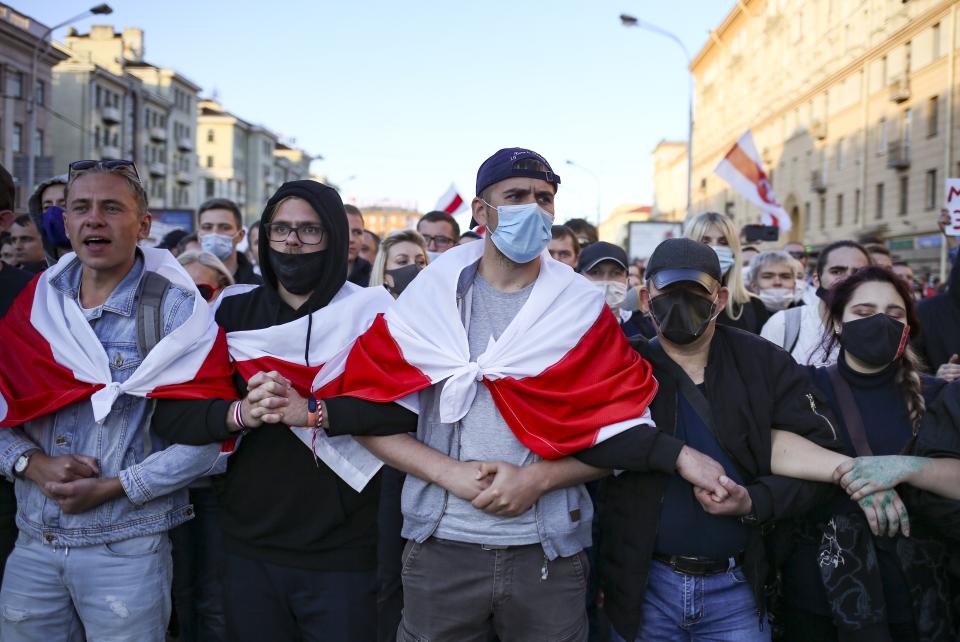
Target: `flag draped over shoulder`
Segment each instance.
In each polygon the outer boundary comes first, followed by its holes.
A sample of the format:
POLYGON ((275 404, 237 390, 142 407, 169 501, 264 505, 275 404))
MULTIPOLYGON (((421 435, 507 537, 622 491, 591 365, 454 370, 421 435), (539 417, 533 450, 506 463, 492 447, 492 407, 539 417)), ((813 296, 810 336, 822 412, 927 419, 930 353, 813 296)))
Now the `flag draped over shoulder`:
POLYGON ((480 382, 488 388, 500 413, 518 440, 540 456, 551 459, 566 456, 641 423, 653 425, 648 406, 658 388, 650 366, 629 345, 600 292, 581 276, 543 252, 540 273, 527 301, 502 334, 475 360, 471 360, 464 318, 469 319, 470 295, 457 299, 462 279, 470 279, 483 253, 484 243, 470 243, 447 251, 420 273, 395 303, 357 341, 341 365, 328 364, 317 379, 329 379, 335 366, 344 368, 327 394, 351 396, 379 402, 393 401, 443 381, 439 402, 440 418, 445 424, 459 421, 469 410, 480 382))
POLYGON ((777 200, 763 167, 752 137, 752 132, 748 130, 727 153, 717 166, 714 172, 732 186, 736 192, 761 208, 763 224, 779 227, 782 232, 788 232, 792 227, 792 220, 777 200))
MULTIPOLYGON (((122 394, 144 397, 181 399, 236 398, 224 334, 215 323, 207 303, 197 293, 193 299, 193 309, 185 322, 160 340, 125 382, 112 382, 109 358, 76 300, 61 293, 49 283, 78 259, 70 252, 56 264, 35 278, 18 296, 0 323, 0 344, 3 348, 3 357, 0 361, 0 426, 11 427, 54 412, 70 404, 90 399, 95 419, 100 422, 108 415, 116 399, 122 394)), ((195 291, 194 282, 168 251, 143 248, 144 270, 158 273, 182 288, 195 291)))
MULTIPOLYGON (((386 311, 394 301, 383 287, 365 288, 346 282, 328 305, 293 321, 260 329, 229 332, 226 336, 230 357, 243 378, 248 379, 258 372, 276 371, 289 380, 301 396, 307 396, 314 387, 314 382, 323 365, 330 364, 326 371, 331 375, 324 379, 317 396, 324 396, 323 386, 339 386, 338 380, 342 373, 342 363, 356 339, 370 327, 377 315, 386 311)), ((350 485, 359 492, 382 466, 382 462, 349 436, 328 436, 316 428, 291 426, 291 430, 314 454, 350 485)), ((238 285, 225 289, 220 300, 251 290, 251 286, 238 285)))

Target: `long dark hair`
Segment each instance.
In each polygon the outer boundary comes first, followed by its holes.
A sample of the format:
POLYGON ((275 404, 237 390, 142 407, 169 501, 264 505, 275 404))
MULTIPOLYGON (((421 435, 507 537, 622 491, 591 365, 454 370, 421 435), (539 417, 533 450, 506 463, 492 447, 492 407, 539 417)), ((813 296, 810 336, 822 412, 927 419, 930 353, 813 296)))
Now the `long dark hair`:
MULTIPOLYGON (((828 317, 822 343, 826 354, 830 354, 839 342, 839 337, 834 331, 834 325, 842 323, 844 310, 861 284, 871 282, 887 283, 894 287, 903 302, 911 339, 917 337, 921 330, 915 304, 908 286, 899 278, 889 270, 874 266, 870 266, 859 270, 833 287, 827 300, 828 310, 828 317)), ((897 368, 896 382, 905 397, 912 426, 915 432, 925 411, 925 405, 919 373, 922 367, 922 363, 913 348, 908 344, 899 360, 897 368)))

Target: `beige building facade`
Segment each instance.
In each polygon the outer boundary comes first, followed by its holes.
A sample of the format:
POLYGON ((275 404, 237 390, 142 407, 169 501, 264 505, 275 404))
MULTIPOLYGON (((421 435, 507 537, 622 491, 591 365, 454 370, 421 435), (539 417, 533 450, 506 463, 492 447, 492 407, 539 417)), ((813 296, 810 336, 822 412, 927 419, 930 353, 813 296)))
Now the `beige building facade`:
POLYGON ((53 47, 47 48, 42 39, 49 27, 4 4, 0 4, 0 163, 12 174, 17 185, 17 212, 25 211, 32 187, 26 186, 27 163, 29 138, 28 127, 29 121, 28 104, 31 69, 34 50, 39 51, 36 83, 34 89, 36 124, 34 135, 36 139, 35 180, 39 182, 63 170, 58 168, 54 160, 51 138, 51 129, 54 119, 51 110, 52 90, 52 67, 68 57, 53 47))
POLYGON ((54 131, 54 153, 58 167, 64 171, 70 161, 78 159, 131 159, 135 161, 148 191, 150 207, 160 209, 192 209, 196 204, 197 169, 193 145, 196 128, 196 105, 199 86, 174 70, 157 67, 144 60, 144 35, 141 29, 129 28, 117 33, 112 26, 93 26, 86 35, 71 30, 59 49, 70 57, 54 68, 54 105, 64 118, 57 121, 54 131))
POLYGON ((278 136, 266 128, 248 122, 231 113, 215 100, 205 99, 198 103, 196 146, 199 165, 200 201, 216 197, 229 198, 239 204, 247 224, 259 219, 264 206, 274 192, 283 182, 309 178, 309 167, 312 159, 305 151, 279 141, 278 136))
MULTIPOLYGON (((957 121, 958 0, 840 0, 812 2, 801 0, 745 0, 738 2, 695 57, 690 68, 695 80, 693 212, 712 210, 730 213, 740 225, 759 221, 760 211, 738 195, 712 171, 744 131, 750 130, 776 195, 794 221, 791 237, 817 247, 842 238, 880 237, 898 255, 923 267, 933 267, 939 259, 941 238, 936 227, 945 177, 960 176, 957 121)), ((659 206, 685 197, 673 178, 677 165, 685 165, 685 153, 679 161, 656 164, 655 185, 658 210, 673 211, 675 206, 659 206)))

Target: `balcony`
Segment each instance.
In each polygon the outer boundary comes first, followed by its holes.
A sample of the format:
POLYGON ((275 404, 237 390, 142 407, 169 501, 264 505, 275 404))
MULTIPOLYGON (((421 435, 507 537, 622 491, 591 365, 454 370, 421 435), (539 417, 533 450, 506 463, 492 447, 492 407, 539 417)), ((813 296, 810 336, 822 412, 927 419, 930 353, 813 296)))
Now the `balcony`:
POLYGON ((824 140, 827 136, 827 129, 825 121, 819 119, 815 119, 811 121, 809 129, 810 135, 817 140, 824 140))
POLYGON ((887 166, 889 169, 902 170, 909 168, 910 164, 910 146, 908 141, 900 140, 889 142, 887 150, 887 166))
POLYGON ((109 145, 105 145, 100 148, 100 155, 102 160, 109 160, 122 159, 122 154, 119 146, 109 145))
POLYGON ((177 142, 177 146, 180 151, 184 152, 188 152, 194 150, 194 143, 192 138, 184 136, 180 138, 177 142))
POLYGON ((164 176, 167 172, 165 163, 161 162, 151 162, 149 165, 149 172, 151 176, 164 176))
POLYGON ((813 170, 811 173, 811 190, 821 194, 825 193, 827 190, 826 178, 822 170, 813 170))
POLYGON ((117 124, 121 122, 121 110, 117 107, 107 107, 105 106, 100 109, 102 121, 107 124, 117 124))
POLYGON ((889 98, 891 102, 899 104, 909 100, 911 96, 909 81, 905 75, 892 80, 888 86, 889 98))
POLYGON ((162 142, 166 142, 167 138, 167 132, 165 128, 159 127, 152 127, 149 132, 150 139, 155 142, 161 143, 162 142))
POLYGON ((191 172, 181 170, 177 172, 175 178, 178 183, 183 184, 191 184, 193 181, 193 177, 191 172))

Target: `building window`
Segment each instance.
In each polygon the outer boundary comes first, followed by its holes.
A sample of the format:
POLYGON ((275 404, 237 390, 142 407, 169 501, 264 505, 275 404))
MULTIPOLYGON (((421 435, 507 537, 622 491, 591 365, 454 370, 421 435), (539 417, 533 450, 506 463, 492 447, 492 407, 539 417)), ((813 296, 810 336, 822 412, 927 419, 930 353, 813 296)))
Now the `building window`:
POLYGON ((45 83, 41 80, 37 80, 36 85, 35 96, 35 100, 37 105, 45 105, 45 83))
POLYGON ((212 129, 208 129, 207 134, 207 142, 214 142, 215 137, 214 130, 212 129))
POLYGON ((881 118, 878 123, 877 130, 877 140, 876 142, 878 154, 885 154, 887 150, 887 133, 886 120, 885 118, 881 118))
POLYGON ((838 170, 843 169, 845 164, 844 153, 844 140, 842 137, 837 140, 836 149, 836 166, 838 170))
POLYGON ((928 100, 927 111, 927 133, 928 137, 935 137, 938 133, 939 105, 938 96, 933 96, 928 100))
POLYGON ((821 196, 819 204, 819 229, 825 229, 826 215, 826 198, 821 196))
POLYGON ((215 181, 212 179, 205 179, 205 198, 209 199, 215 197, 215 181))
POLYGON ((207 156, 206 161, 206 165, 209 169, 214 167, 214 157, 212 156, 207 156))
POLYGON ((906 216, 908 212, 908 207, 909 177, 905 175, 899 178, 899 199, 898 216, 906 216))
POLYGON ((22 72, 13 72, 10 74, 9 81, 8 94, 14 98, 23 98, 23 82, 24 80, 22 72))
POLYGON ((808 232, 811 227, 811 202, 806 202, 804 206, 804 213, 805 228, 808 232))
POLYGON ((37 156, 42 156, 44 148, 44 133, 42 129, 37 129, 35 132, 35 147, 37 156))
POLYGON ((932 26, 932 59, 935 60, 940 57, 941 33, 941 26, 939 22, 932 26))
POLYGON ((95 104, 97 108, 101 108, 102 96, 102 90, 100 86, 95 86, 95 104))
POLYGON ((861 192, 860 188, 855 190, 854 211, 854 224, 859 224, 860 220, 861 204, 861 192))
POLYGON ((22 132, 23 128, 21 124, 17 123, 14 123, 13 128, 12 141, 11 141, 13 153, 23 153, 23 147, 22 132))
POLYGON ((882 182, 876 184, 876 204, 875 219, 880 221, 884 216, 884 185, 882 182))
POLYGON ((839 227, 843 224, 843 213, 844 201, 843 194, 837 194, 836 201, 836 214, 835 225, 839 227))
POLYGON ((925 199, 925 206, 927 210, 935 209, 937 202, 938 185, 937 184, 937 169, 931 169, 926 172, 925 199))

